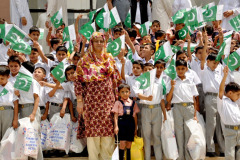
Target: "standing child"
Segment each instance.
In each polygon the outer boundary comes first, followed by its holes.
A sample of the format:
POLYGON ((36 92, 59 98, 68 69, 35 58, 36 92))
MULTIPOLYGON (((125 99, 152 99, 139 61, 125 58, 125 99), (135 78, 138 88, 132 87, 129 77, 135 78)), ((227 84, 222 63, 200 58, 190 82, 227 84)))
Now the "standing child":
POLYGON ((127 160, 131 159, 130 147, 131 148, 132 141, 134 141, 134 135, 136 135, 137 131, 137 116, 136 114, 140 111, 136 103, 129 98, 131 92, 130 91, 130 86, 126 84, 120 84, 118 88, 120 100, 115 102, 115 104, 112 110, 113 113, 114 111, 114 131, 117 136, 118 134, 118 139, 120 140, 119 159, 122 160, 124 159, 124 153, 125 147, 127 150, 127 160))
POLYGON ((231 82, 225 86, 225 84, 228 74, 228 69, 227 65, 224 69, 224 75, 221 83, 219 89, 219 93, 217 101, 217 108, 219 113, 221 117, 222 122, 225 126, 223 130, 225 141, 225 159, 228 160, 240 159, 240 154, 239 156, 240 148, 239 134, 240 132, 240 109, 236 101, 238 101, 240 97, 240 87, 237 83, 233 82, 231 82), (224 86, 225 88, 225 93, 224 90, 224 86), (236 159, 235 157, 236 154, 236 159))
MULTIPOLYGON (((162 153, 161 140, 162 112, 164 116, 164 122, 166 119, 165 103, 164 98, 165 100, 163 93, 163 86, 161 82, 158 78, 154 77, 155 79, 153 86, 153 90, 152 92, 151 87, 149 87, 145 89, 140 89, 140 87, 139 82, 136 82, 133 87, 134 92, 137 94, 140 99, 140 103, 142 106, 141 114, 142 126, 142 130, 144 142, 145 158, 145 160, 151 160, 151 138, 153 142, 154 151, 156 160, 160 160, 163 159, 162 153)), ((147 72, 153 69, 155 67, 150 63, 146 63, 143 68, 144 72, 147 72)))
POLYGON ((180 160, 187 159, 192 159, 188 151, 187 146, 188 141, 191 135, 191 133, 185 122, 189 120, 189 119, 193 119, 197 120, 196 113, 196 108, 197 106, 195 98, 198 94, 196 86, 185 74, 187 71, 187 62, 183 60, 180 60, 176 61, 176 67, 177 77, 176 79, 171 81, 171 86, 168 86, 167 102, 173 104, 173 109, 174 123, 178 148, 179 155, 178 159, 180 160))
POLYGON ((0 141, 1 141, 6 131, 9 127, 13 126, 13 128, 17 128, 18 126, 18 98, 14 93, 14 89, 12 84, 8 80, 10 76, 10 71, 8 67, 6 66, 2 66, 1 64, 0 69, 0 112, 0 126, 1 124, 0 133, 0 141))

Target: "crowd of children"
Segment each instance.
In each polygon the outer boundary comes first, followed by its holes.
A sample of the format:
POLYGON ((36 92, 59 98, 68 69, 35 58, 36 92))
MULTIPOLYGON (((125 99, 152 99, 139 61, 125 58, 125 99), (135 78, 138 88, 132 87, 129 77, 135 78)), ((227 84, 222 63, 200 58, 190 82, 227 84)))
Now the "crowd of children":
MULTIPOLYGON (((111 32, 105 33, 107 37, 111 37, 111 41, 107 38, 107 44, 123 35, 125 36, 125 49, 122 48, 118 55, 114 57, 116 67, 121 75, 122 81, 118 88, 118 97, 112 109, 114 128, 114 132, 120 141, 119 154, 119 159, 123 160, 125 148, 127 160, 131 158, 131 144, 134 140, 135 135, 143 137, 144 143, 145 160, 151 160, 151 145, 153 145, 155 158, 159 160, 163 159, 161 136, 162 125, 168 118, 166 113, 172 109, 176 139, 180 160, 192 158, 188 151, 187 144, 191 133, 186 123, 190 118, 198 121, 197 111, 203 116, 206 123, 206 155, 210 157, 217 157, 214 138, 215 134, 220 154, 218 155, 230 160, 240 158, 240 143, 239 139, 240 127, 240 70, 240 59, 235 59, 237 66, 233 71, 229 69, 229 58, 219 55, 222 44, 226 41, 224 33, 229 33, 220 26, 221 20, 213 21, 211 25, 207 25, 201 30, 196 30, 181 41, 178 33, 184 27, 184 23, 176 24, 166 32, 161 29, 161 23, 155 19, 151 25, 149 34, 141 37, 138 23, 127 29, 121 24, 116 25, 111 32), (169 58, 158 59, 156 54, 168 42, 171 46, 179 48, 175 51, 171 49, 174 54, 169 58), (139 77, 148 73, 155 76, 148 82, 150 87, 144 87, 139 77), (176 61, 171 71, 175 70, 177 76, 173 77, 169 74, 172 61, 176 61)), ((83 34, 80 42, 75 45, 73 53, 69 55, 68 50, 63 42, 63 32, 65 25, 60 25, 53 37, 50 33, 47 41, 52 50, 43 54, 42 47, 38 42, 40 34, 39 28, 33 26, 29 31, 31 54, 26 55, 11 48, 7 41, 1 41, 0 48, 0 130, 0 141, 9 127, 18 128, 18 120, 25 117, 30 117, 30 121, 51 119, 55 113, 60 113, 60 117, 64 117, 65 113, 69 113, 73 122, 77 122, 80 112, 77 107, 77 102, 74 88, 75 72, 78 62, 88 47, 88 42, 83 34), (64 65, 63 75, 67 78, 61 84, 52 72, 60 64, 64 65), (28 73, 32 77, 30 85, 20 76, 24 73, 28 73), (28 87, 27 91, 18 87, 16 82, 21 81, 28 87)), ((240 58, 238 32, 231 32, 231 44, 229 56, 236 53, 240 58)))

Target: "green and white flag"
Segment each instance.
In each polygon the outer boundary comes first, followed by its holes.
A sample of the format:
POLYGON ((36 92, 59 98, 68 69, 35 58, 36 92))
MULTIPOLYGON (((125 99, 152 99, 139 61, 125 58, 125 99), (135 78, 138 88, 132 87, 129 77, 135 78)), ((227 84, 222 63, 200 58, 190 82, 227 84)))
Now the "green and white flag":
POLYGON ((84 37, 88 40, 90 40, 91 36, 96 30, 95 22, 91 23, 93 24, 85 24, 83 28, 82 26, 80 30, 79 29, 79 33, 80 33, 84 36, 86 36, 84 37))
POLYGON ((118 144, 114 151, 112 155, 111 160, 119 160, 119 149, 118 144))
POLYGON ((187 19, 187 15, 186 17, 187 13, 186 9, 181 9, 183 10, 178 10, 174 16, 172 18, 174 24, 185 23, 187 19))
MULTIPOLYGON (((190 48, 192 53, 198 45, 197 43, 190 43, 190 48)), ((188 43, 189 42, 185 42, 183 48, 183 50, 187 51, 188 43)))
POLYGON ((175 61, 176 63, 176 56, 174 56, 171 61, 167 68, 163 71, 173 80, 177 77, 176 68, 175 61))
POLYGON ((109 29, 113 28, 114 27, 119 23, 121 22, 120 17, 119 15, 116 7, 114 7, 114 8, 110 10, 110 16, 109 25, 109 29))
POLYGON ((6 35, 4 39, 4 40, 9 42, 11 43, 10 45, 13 50, 26 54, 30 55, 31 53, 31 46, 27 43, 25 42, 30 39, 28 35, 18 27, 15 25, 9 25, 6 27, 5 25, 5 29, 9 31, 5 33, 7 34, 6 35))
POLYGON ((173 52, 169 41, 165 42, 155 53, 155 62, 160 59, 165 61, 166 62, 170 59, 173 54, 174 56, 174 53, 173 52))
POLYGON ((231 38, 228 38, 228 39, 224 41, 220 47, 216 60, 216 61, 220 61, 223 55, 226 57, 224 58, 228 57, 229 53, 230 55, 231 42, 231 38))
POLYGON ((75 26, 74 25, 70 25, 70 26, 64 28, 63 33, 63 42, 67 42, 66 45, 66 47, 71 54, 74 50, 73 42, 72 41, 76 40, 75 26))
POLYGON ((128 59, 133 63, 134 62, 132 50, 130 48, 127 55, 127 59, 128 59))
POLYGON ((163 91, 163 95, 167 95, 166 94, 167 91, 165 82, 162 77, 161 84, 162 82, 163 91))
MULTIPOLYGON (((229 31, 225 33, 224 33, 223 37, 223 41, 226 41, 227 39, 232 37, 233 30, 229 31)), ((218 41, 217 46, 221 45, 220 44, 218 39, 218 41)))
POLYGON ((14 84, 14 88, 19 89, 17 90, 21 90, 27 92, 28 92, 31 86, 33 78, 32 79, 32 75, 26 68, 22 67, 21 67, 18 74, 16 78, 16 80, 14 84))
POLYGON ((194 28, 192 28, 189 26, 184 25, 186 26, 182 28, 178 33, 179 39, 185 39, 188 33, 190 34, 188 35, 192 35, 194 32, 194 28))
POLYGON ((147 35, 148 35, 150 27, 151 27, 152 23, 149 21, 145 22, 145 23, 140 25, 141 27, 139 30, 139 31, 141 35, 141 37, 143 37, 147 35))
POLYGON ((230 24, 236 32, 240 31, 240 13, 239 15, 233 18, 229 21, 230 24))
POLYGON ((121 36, 112 42, 113 43, 108 44, 107 48, 107 52, 112 54, 114 58, 115 57, 118 55, 119 55, 120 51, 125 48, 125 35, 123 35, 121 36))
POLYGON ((136 81, 140 82, 140 89, 146 89, 150 87, 151 91, 153 88, 154 82, 156 75, 156 69, 154 69, 148 72, 146 72, 141 75, 137 78, 136 77, 136 81))
POLYGON ((215 2, 212 2, 208 4, 203 7, 202 6, 202 11, 203 13, 212 7, 215 6, 215 2))
POLYGON ((181 51, 181 47, 179 46, 171 45, 172 51, 172 52, 176 54, 180 49, 181 51))
POLYGON ((3 88, 3 89, 0 93, 0 97, 6 95, 8 92, 9 91, 5 88, 3 88))
POLYGON ((186 24, 189 26, 193 26, 200 23, 204 21, 202 12, 202 8, 200 7, 195 7, 193 8, 188 11, 187 12, 187 19, 186 24))
POLYGON ((222 61, 227 65, 228 65, 229 69, 232 71, 233 71, 239 67, 240 65, 240 49, 238 49, 238 50, 229 55, 230 56, 226 58, 222 61))
POLYGON ((57 28, 62 25, 63 21, 63 17, 62 8, 61 6, 60 10, 55 13, 50 19, 55 28, 57 28))
POLYGON ((65 69, 68 67, 63 64, 66 64, 66 59, 65 59, 57 65, 51 72, 52 75, 61 83, 62 83, 66 80, 65 73, 65 69))
POLYGON ((219 20, 222 20, 223 16, 223 5, 214 5, 216 6, 211 6, 213 7, 209 8, 204 12, 203 13, 204 21, 207 22, 219 20))
POLYGON ((129 28, 131 28, 132 27, 131 22, 131 14, 130 9, 129 11, 124 22, 125 26, 129 28))
POLYGON ((102 9, 103 8, 99 8, 90 12, 89 13, 88 18, 89 16, 89 21, 92 22, 93 22, 94 16, 98 11, 102 9))
POLYGON ((43 28, 39 28, 40 32, 39 40, 43 39, 44 35, 44 29, 43 28))

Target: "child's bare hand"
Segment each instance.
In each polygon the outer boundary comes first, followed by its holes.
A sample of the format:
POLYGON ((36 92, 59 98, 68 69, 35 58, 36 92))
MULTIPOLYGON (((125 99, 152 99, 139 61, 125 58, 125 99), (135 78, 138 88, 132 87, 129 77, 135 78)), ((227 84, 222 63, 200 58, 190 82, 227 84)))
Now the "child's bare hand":
POLYGON ((225 78, 228 74, 229 70, 228 66, 225 66, 223 70, 225 78))
POLYGON ((77 20, 82 19, 83 15, 81 14, 80 13, 77 17, 77 20))
POLYGON ((60 117, 63 118, 65 114, 65 110, 61 109, 60 113, 60 117))
POLYGON ((196 116, 194 116, 194 120, 197 120, 195 121, 199 122, 196 116))
POLYGON ((15 95, 19 97, 20 95, 19 90, 15 90, 14 93, 15 95))
POLYGON ((118 135, 119 129, 117 125, 114 129, 114 133, 117 135, 118 135))
POLYGON ((164 116, 163 124, 167 119, 167 117, 164 116))
POLYGON ((46 82, 44 81, 39 81, 39 83, 41 86, 45 86, 46 84, 46 82))
POLYGON ((152 95, 148 96, 147 99, 148 101, 152 101, 153 97, 152 95))
POLYGON ((47 115, 45 113, 41 118, 42 120, 46 120, 47 119, 47 115))
POLYGON ((33 114, 32 114, 30 115, 29 116, 30 120, 32 123, 35 119, 35 115, 33 114))
POLYGON ((171 87, 174 87, 176 83, 176 81, 172 80, 171 81, 171 87))
POLYGON ((73 116, 71 118, 72 122, 75 122, 73 123, 77 122, 77 118, 73 116))
POLYGON ((13 120, 12 125, 14 129, 17 129, 18 127, 18 121, 17 120, 13 120))

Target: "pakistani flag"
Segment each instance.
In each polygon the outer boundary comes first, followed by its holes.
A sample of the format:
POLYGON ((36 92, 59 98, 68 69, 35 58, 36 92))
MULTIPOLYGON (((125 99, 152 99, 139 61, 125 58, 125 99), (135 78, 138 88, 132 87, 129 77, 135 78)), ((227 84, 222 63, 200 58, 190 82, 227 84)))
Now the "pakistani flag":
POLYGON ((223 16, 223 5, 215 5, 217 6, 213 6, 210 8, 206 9, 205 13, 204 11, 203 13, 204 21, 207 22, 219 20, 222 20, 223 16))
POLYGON ((130 48, 127 55, 127 59, 128 59, 133 63, 134 62, 132 50, 130 48))
POLYGON ((179 39, 185 39, 188 33, 190 34, 188 35, 192 35, 194 32, 194 28, 189 27, 191 26, 184 25, 186 26, 182 28, 178 33, 179 39))
POLYGON ((27 43, 25 41, 29 40, 29 36, 23 31, 18 27, 15 25, 8 25, 7 28, 5 26, 6 31, 7 30, 9 31, 7 32, 5 37, 4 40, 7 41, 11 43, 10 45, 13 50, 26 54, 30 55, 31 53, 31 46, 27 43))
POLYGON ((124 23, 126 27, 131 28, 132 27, 131 24, 131 16, 130 9, 124 22, 124 23))
POLYGON ((63 17, 62 8, 61 6, 60 10, 55 13, 50 19, 55 28, 57 28, 62 25, 63 21, 63 17))
POLYGON ((208 10, 212 7, 215 6, 215 2, 212 2, 208 4, 203 7, 202 6, 202 11, 203 13, 208 10))
POLYGON ((187 12, 186 16, 187 14, 187 18, 186 23, 188 26, 192 26, 200 23, 204 21, 202 12, 202 8, 200 7, 195 7, 191 9, 187 12))
POLYGON ((145 22, 145 23, 140 25, 141 27, 139 31, 141 35, 141 37, 143 37, 147 35, 148 35, 150 27, 151 27, 152 23, 149 21, 145 22))
POLYGON ((120 17, 119 15, 116 7, 114 7, 114 8, 110 10, 110 16, 109 27, 110 29, 114 27, 119 23, 121 22, 120 17))
POLYGON ((88 15, 90 22, 93 22, 94 16, 98 11, 102 9, 103 8, 99 8, 99 9, 89 12, 89 15, 88 15))
POLYGON ((140 89, 146 89, 150 87, 152 90, 153 88, 153 86, 156 74, 156 69, 154 69, 148 72, 146 72, 141 75, 137 78, 136 77, 136 81, 140 82, 141 86, 140 84, 140 89))
POLYGON ((74 47, 72 41, 76 40, 75 27, 74 25, 70 25, 70 26, 64 28, 63 33, 63 42, 67 42, 66 45, 66 47, 71 54, 74 50, 74 47))
POLYGON ((44 35, 44 29, 43 28, 39 28, 40 32, 39 40, 43 39, 44 35))
POLYGON ((66 62, 65 64, 66 59, 65 59, 57 65, 51 72, 52 75, 61 83, 63 83, 66 79, 65 74, 65 70, 67 66, 63 65, 66 64, 66 62))
POLYGON ((229 69, 232 71, 233 71, 239 67, 240 65, 240 49, 238 49, 238 50, 229 55, 230 56, 226 58, 222 61, 227 65, 228 65, 229 69))
POLYGON ((0 93, 0 97, 5 95, 9 92, 8 91, 5 87, 0 93))
POLYGON ((22 67, 21 67, 18 74, 16 78, 16 80, 14 84, 14 88, 27 92, 28 92, 31 86, 32 82, 32 75, 26 68, 22 67))
POLYGON ((220 61, 223 55, 225 55, 225 58, 228 57, 229 53, 230 55, 231 42, 231 38, 229 38, 225 41, 224 41, 220 47, 216 60, 216 61, 220 61))
POLYGON ((112 42, 113 43, 108 44, 107 51, 108 52, 112 54, 114 58, 115 57, 120 54, 121 49, 124 49, 125 47, 125 35, 123 35, 121 36, 112 42))
POLYGON ((236 32, 240 31, 240 13, 239 15, 233 18, 229 21, 230 24, 236 32))
POLYGON ((88 40, 90 40, 91 36, 96 30, 95 22, 91 23, 93 24, 86 24, 82 27, 81 28, 79 31, 79 33, 80 33, 84 36, 86 36, 84 37, 88 40))
POLYGON ((186 14, 187 15, 186 9, 181 9, 183 10, 178 10, 174 16, 172 18, 174 24, 185 23, 187 18, 186 14))
POLYGON ((176 71, 175 61, 176 62, 175 58, 172 58, 172 59, 169 65, 164 71, 173 81, 177 76, 176 71))
POLYGON ((6 24, 0 24, 0 39, 4 39, 9 30, 12 28, 13 24, 9 24, 5 23, 6 24))
POLYGON ((181 47, 179 46, 171 45, 172 52, 176 54, 180 49, 181 51, 181 47))
MULTIPOLYGON (((231 31, 227 31, 229 32, 224 33, 223 37, 223 41, 226 41, 227 39, 232 37, 233 30, 231 31)), ((217 46, 221 45, 220 44, 218 39, 218 41, 217 46)))
POLYGON ((164 60, 166 62, 170 59, 173 54, 174 56, 174 53, 173 52, 169 41, 168 41, 163 44, 165 45, 163 45, 156 51, 155 56, 155 62, 160 59, 164 60))

